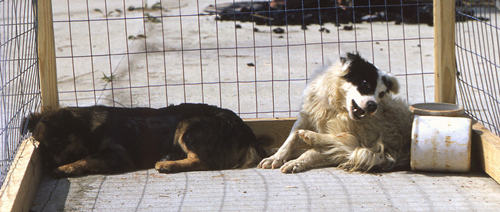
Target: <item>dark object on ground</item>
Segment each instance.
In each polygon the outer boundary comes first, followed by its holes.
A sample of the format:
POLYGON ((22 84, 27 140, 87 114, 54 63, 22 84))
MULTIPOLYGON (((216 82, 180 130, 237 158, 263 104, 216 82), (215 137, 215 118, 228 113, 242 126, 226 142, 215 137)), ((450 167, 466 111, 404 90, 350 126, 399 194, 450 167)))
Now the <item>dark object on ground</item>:
MULTIPOLYGON (((397 24, 403 23, 424 23, 429 25, 433 25, 433 7, 432 0, 355 0, 272 0, 271 2, 263 1, 251 1, 223 3, 206 7, 205 12, 217 15, 217 20, 236 20, 244 22, 249 21, 264 25, 300 25, 334 23, 338 26, 340 24, 380 21, 393 21, 397 24)), ((456 21, 468 21, 467 17, 462 15, 458 15, 458 13, 474 16, 474 12, 472 8, 463 6, 462 0, 457 0, 457 15, 456 21)), ((488 20, 484 18, 478 18, 481 20, 488 20)))
POLYGON ((277 34, 281 34, 285 32, 285 30, 279 27, 274 29, 273 28, 273 32, 277 34))
POLYGON ((348 31, 353 30, 353 26, 351 25, 347 25, 343 27, 343 29, 348 31))
POLYGON ((330 32, 330 30, 326 28, 322 27, 318 30, 321 32, 331 33, 330 32))
POLYGON ((168 173, 199 170, 212 170, 236 168, 247 168, 255 165, 265 154, 252 131, 235 113, 229 110, 203 104, 182 104, 159 109, 145 108, 119 108, 102 106, 61 108, 56 110, 32 114, 23 121, 23 126, 27 126, 27 130, 31 132, 34 138, 40 142, 39 147, 44 166, 51 171, 54 176, 59 177, 78 176, 92 174, 99 174, 118 173, 143 169, 155 168, 160 172, 168 173))
POLYGON ((255 65, 254 63, 247 63, 247 66, 252 67, 256 66, 255 65))

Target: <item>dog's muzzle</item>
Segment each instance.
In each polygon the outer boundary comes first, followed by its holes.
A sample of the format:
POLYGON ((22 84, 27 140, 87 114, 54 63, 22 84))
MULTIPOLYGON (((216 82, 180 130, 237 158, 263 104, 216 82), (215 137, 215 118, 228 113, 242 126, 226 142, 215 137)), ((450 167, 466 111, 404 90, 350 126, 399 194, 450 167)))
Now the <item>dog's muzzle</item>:
POLYGON ((356 119, 360 119, 366 117, 367 114, 371 114, 375 112, 377 108, 377 106, 376 102, 372 101, 368 101, 366 104, 366 106, 364 109, 358 106, 358 105, 354 100, 350 100, 352 101, 352 104, 351 109, 352 113, 356 119))

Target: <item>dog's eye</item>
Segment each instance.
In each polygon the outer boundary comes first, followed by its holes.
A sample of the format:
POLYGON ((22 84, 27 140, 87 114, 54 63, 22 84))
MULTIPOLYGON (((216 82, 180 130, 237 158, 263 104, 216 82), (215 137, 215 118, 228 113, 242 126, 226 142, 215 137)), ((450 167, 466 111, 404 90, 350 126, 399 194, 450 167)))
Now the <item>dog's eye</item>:
POLYGON ((380 92, 379 94, 379 98, 383 98, 385 96, 385 92, 380 92))
POLYGON ((369 83, 365 80, 362 81, 362 86, 366 88, 370 88, 370 87, 369 83))

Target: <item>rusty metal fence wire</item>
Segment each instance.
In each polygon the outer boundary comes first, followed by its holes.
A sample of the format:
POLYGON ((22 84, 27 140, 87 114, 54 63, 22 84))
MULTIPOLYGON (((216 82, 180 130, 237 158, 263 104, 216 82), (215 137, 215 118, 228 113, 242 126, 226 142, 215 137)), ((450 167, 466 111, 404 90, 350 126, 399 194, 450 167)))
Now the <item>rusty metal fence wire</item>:
POLYGON ((491 0, 487 1, 466 1, 464 6, 472 6, 474 9, 474 15, 463 13, 457 10, 457 18, 462 18, 472 20, 456 24, 456 53, 458 74, 457 75, 457 89, 459 102, 464 106, 469 115, 480 121, 483 125, 498 135, 500 135, 500 53, 500 27, 499 23, 500 19, 500 1, 496 0, 491 0))
POLYGON ((7 172, 22 138, 20 131, 21 120, 30 112, 38 110, 40 99, 38 76, 38 69, 36 45, 36 28, 35 1, 17 0, 0 0, 0 109, 0 184, 3 184, 7 172))

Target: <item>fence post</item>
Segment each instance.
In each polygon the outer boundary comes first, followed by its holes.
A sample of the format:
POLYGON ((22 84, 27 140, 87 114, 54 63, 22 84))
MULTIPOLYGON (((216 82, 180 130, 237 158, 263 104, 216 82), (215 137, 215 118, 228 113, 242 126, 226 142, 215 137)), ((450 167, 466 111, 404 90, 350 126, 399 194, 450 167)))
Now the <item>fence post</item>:
POLYGON ((58 107, 59 105, 57 83, 55 48, 52 12, 52 7, 51 0, 39 0, 37 6, 37 19, 38 23, 37 28, 37 40, 40 86, 41 91, 42 111, 58 107))
POLYGON ((435 102, 456 103, 456 78, 455 43, 455 0, 433 0, 434 10, 433 9, 434 16, 434 61, 435 83, 435 102))

